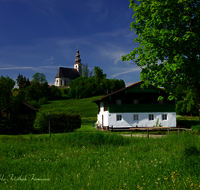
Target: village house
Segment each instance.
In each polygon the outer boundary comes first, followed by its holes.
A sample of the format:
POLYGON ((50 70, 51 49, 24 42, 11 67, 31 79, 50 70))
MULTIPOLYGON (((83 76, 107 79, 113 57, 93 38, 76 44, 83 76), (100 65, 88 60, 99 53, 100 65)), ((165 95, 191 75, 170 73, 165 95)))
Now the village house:
POLYGON ((104 96, 93 101, 95 103, 98 105, 97 124, 101 126, 103 129, 108 130, 108 127, 114 126, 112 128, 125 127, 129 128, 134 127, 152 127, 156 125, 157 118, 159 122, 163 127, 176 127, 176 117, 175 104, 175 100, 170 101, 167 99, 169 94, 162 89, 153 87, 155 86, 150 85, 147 89, 146 87, 142 88, 140 87, 143 82, 139 81, 129 86, 117 91, 110 94, 104 96), (164 101, 156 101, 160 95, 164 97, 164 101))
POLYGON ((59 69, 55 78, 55 86, 60 87, 69 86, 69 83, 76 79, 76 78, 81 76, 82 70, 82 65, 80 57, 79 50, 77 50, 76 57, 74 65, 74 69, 70 68, 60 67, 59 65, 59 69))
MULTIPOLYGON (((26 102, 24 100, 19 106, 19 110, 17 114, 23 114, 21 115, 31 114, 36 115, 36 112, 40 111, 34 107, 26 102)), ((1 114, 5 116, 7 116, 6 110, 8 109, 6 107, 2 112, 1 110, 1 114)))

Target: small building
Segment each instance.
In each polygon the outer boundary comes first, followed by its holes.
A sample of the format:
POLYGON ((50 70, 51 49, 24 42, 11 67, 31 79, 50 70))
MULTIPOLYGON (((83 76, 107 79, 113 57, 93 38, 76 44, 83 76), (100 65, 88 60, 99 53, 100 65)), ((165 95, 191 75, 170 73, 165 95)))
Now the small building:
POLYGON ((74 69, 70 68, 60 67, 59 65, 59 69, 55 78, 55 86, 60 87, 69 86, 69 83, 76 79, 76 78, 81 76, 82 72, 82 65, 80 57, 79 50, 77 50, 76 57, 74 65, 74 69))
MULTIPOLYGON (((19 105, 19 108, 17 114, 28 115, 26 114, 31 114, 36 115, 36 112, 40 111, 31 105, 24 101, 19 105)), ((2 115, 7 116, 6 110, 8 109, 6 107, 2 112, 1 110, 2 115)))
POLYGON ((113 125, 113 128, 122 127, 152 127, 156 125, 156 121, 159 120, 159 125, 160 123, 164 127, 176 127, 176 117, 175 104, 175 100, 170 101, 166 98, 170 95, 162 89, 156 88, 151 84, 147 89, 146 87, 142 88, 140 87, 143 81, 139 81, 129 86, 117 91, 110 94, 104 96, 93 101, 98 105, 97 123, 99 123, 103 129, 107 129, 113 125), (165 100, 161 101, 157 101, 159 96, 163 96, 165 100))

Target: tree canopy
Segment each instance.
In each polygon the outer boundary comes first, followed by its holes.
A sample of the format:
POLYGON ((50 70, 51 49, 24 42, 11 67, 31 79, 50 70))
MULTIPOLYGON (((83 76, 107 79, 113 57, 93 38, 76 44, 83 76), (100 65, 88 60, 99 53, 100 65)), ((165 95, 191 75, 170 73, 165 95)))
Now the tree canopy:
POLYGON ((18 85, 19 89, 25 88, 31 85, 30 84, 29 78, 26 79, 25 75, 24 77, 22 77, 24 76, 19 74, 16 80, 18 85))
POLYGON ((46 77, 43 73, 36 72, 38 73, 36 73, 32 76, 33 78, 32 82, 39 82, 41 84, 45 84, 43 83, 47 82, 46 77))
POLYGON ((179 85, 186 86, 192 85, 195 89, 196 97, 199 109, 200 109, 200 76, 199 78, 200 65, 200 1, 196 0, 167 0, 163 1, 157 0, 142 0, 137 3, 133 0, 130 0, 130 8, 133 8, 134 13, 133 16, 134 20, 131 24, 131 30, 134 30, 138 37, 134 39, 135 42, 140 44, 140 46, 135 48, 132 52, 122 57, 122 61, 127 61, 132 60, 137 66, 141 68, 141 80, 145 81, 145 84, 152 84, 158 87, 163 86, 169 92, 171 91, 179 85))

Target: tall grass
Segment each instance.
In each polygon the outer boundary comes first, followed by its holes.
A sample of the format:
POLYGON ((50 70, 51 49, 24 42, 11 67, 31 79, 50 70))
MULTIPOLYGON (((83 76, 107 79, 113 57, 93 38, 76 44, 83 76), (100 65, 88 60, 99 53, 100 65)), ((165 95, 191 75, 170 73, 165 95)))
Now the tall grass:
POLYGON ((125 137, 115 134, 107 134, 100 132, 92 132, 84 133, 77 132, 65 134, 53 134, 51 139, 48 135, 31 135, 12 137, 3 135, 0 139, 1 146, 0 151, 0 189, 93 189, 173 189, 198 189, 200 186, 199 178, 200 160, 200 149, 199 136, 186 133, 179 135, 170 135, 166 137, 156 139, 152 138, 131 138, 125 137))

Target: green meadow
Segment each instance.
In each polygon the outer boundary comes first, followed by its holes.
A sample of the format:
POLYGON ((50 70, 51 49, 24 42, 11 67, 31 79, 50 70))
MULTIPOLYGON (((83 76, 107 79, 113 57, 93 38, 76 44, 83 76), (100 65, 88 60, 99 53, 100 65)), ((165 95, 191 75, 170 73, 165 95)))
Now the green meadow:
POLYGON ((125 137, 118 133, 113 133, 105 131, 99 131, 92 126, 96 121, 96 116, 98 109, 95 103, 91 103, 96 97, 79 100, 61 100, 53 101, 41 107, 40 112, 60 113, 61 112, 80 112, 83 122, 81 128, 72 133, 56 134, 45 134, 35 135, 31 134, 27 135, 0 135, 0 190, 8 189, 23 190, 36 189, 47 189, 52 190, 56 189, 83 190, 96 190, 114 189, 119 190, 150 189, 200 189, 200 181, 199 177, 200 163, 200 140, 198 132, 198 117, 189 117, 181 116, 177 117, 177 122, 185 124, 189 128, 196 127, 196 131, 191 133, 187 132, 182 132, 178 135, 172 132, 160 138, 132 137, 125 137))
POLYGON ((66 134, 52 134, 51 139, 48 134, 38 135, 8 136, 1 136, 0 139, 1 146, 0 151, 1 156, 0 159, 0 189, 58 189, 73 189, 77 190, 90 189, 119 189, 182 189, 200 189, 199 173, 200 164, 200 140, 198 135, 185 132, 178 136, 173 134, 159 138, 124 137, 115 133, 107 134, 103 132, 75 132, 66 134))

